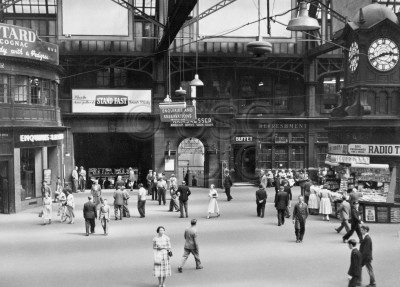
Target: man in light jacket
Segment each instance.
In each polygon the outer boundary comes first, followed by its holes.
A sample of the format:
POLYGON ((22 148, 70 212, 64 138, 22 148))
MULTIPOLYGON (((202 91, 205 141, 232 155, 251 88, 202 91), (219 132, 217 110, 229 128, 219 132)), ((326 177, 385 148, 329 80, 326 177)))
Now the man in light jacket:
POLYGON ((347 199, 346 196, 343 196, 342 198, 342 202, 339 207, 336 213, 338 215, 339 215, 341 221, 341 225, 337 228, 335 228, 336 233, 340 233, 343 228, 345 228, 347 234, 348 231, 349 233, 350 228, 348 222, 350 215, 351 208, 350 203, 345 199, 347 199))
POLYGON ((196 230, 197 219, 192 219, 191 222, 191 227, 190 227, 185 230, 184 237, 185 239, 184 252, 181 264, 178 268, 178 271, 181 273, 184 265, 190 253, 192 253, 195 259, 196 265, 196 269, 203 269, 203 267, 200 260, 199 253, 199 248, 197 236, 197 228, 196 230))

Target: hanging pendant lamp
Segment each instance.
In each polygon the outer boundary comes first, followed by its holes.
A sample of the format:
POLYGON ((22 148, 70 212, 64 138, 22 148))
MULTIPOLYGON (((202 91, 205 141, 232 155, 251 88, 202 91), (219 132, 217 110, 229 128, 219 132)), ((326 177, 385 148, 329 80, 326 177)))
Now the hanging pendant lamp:
POLYGON ((178 96, 182 96, 186 95, 186 90, 185 90, 181 87, 177 90, 175 90, 175 95, 178 96))
POLYGON ((196 73, 193 80, 190 82, 190 86, 204 86, 204 84, 199 78, 199 76, 197 72, 198 68, 198 48, 199 24, 199 5, 197 2, 197 16, 196 33, 196 37, 197 35, 196 42, 196 60, 195 58, 196 64, 196 73))
POLYGON ((286 29, 292 31, 311 31, 320 29, 320 27, 317 19, 308 16, 307 3, 308 2, 302 1, 299 4, 299 13, 298 17, 295 18, 290 20, 286 29))
MULTIPOLYGON (((247 44, 247 51, 248 51, 253 54, 256 58, 258 58, 268 53, 268 54, 272 52, 272 44, 269 42, 263 41, 262 38, 260 31, 260 23, 261 19, 260 10, 260 0, 258 2, 258 36, 256 41, 251 42, 247 44)), ((267 9, 268 14, 269 15, 269 4, 267 9)), ((268 16, 268 18, 267 16, 269 22, 269 16, 268 16)))

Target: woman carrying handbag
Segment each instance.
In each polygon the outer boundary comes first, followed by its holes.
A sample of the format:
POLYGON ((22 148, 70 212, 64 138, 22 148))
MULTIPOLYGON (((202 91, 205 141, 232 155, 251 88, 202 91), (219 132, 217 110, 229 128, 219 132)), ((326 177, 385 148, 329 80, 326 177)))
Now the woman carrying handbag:
POLYGON ((157 227, 157 235, 153 239, 154 264, 153 269, 153 276, 158 278, 159 283, 159 287, 165 287, 165 280, 167 276, 171 276, 171 271, 170 258, 172 255, 171 249, 170 238, 164 234, 166 229, 162 226, 157 227))

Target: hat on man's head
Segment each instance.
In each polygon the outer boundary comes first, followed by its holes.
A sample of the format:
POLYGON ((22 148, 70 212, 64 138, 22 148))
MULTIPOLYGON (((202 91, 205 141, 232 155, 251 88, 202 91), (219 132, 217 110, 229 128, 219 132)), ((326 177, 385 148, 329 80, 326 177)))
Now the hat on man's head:
POLYGON ((83 166, 79 167, 82 169, 83 169, 83 166))
POLYGON ((196 225, 197 223, 197 219, 192 219, 191 221, 191 225, 196 225))
POLYGON ((183 181, 182 180, 182 184, 185 184, 187 182, 183 181))

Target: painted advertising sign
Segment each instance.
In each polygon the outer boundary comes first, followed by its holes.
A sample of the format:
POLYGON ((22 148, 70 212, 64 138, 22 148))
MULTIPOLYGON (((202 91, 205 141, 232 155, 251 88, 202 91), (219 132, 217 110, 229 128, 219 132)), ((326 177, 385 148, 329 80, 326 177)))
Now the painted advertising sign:
POLYGON ((178 107, 164 108, 160 109, 160 118, 162 122, 183 121, 192 121, 196 120, 196 107, 194 106, 188 106, 186 107, 178 107))
POLYGON ((277 122, 273 123, 259 123, 259 128, 262 129, 303 129, 307 129, 308 127, 307 123, 297 123, 287 122, 289 123, 281 122, 277 122))
POLYGON ((349 154, 368 155, 389 156, 400 156, 400 145, 389 145, 367 144, 349 144, 349 149, 348 147, 349 154))
POLYGON ((370 163, 370 159, 369 157, 351 156, 341 155, 337 155, 327 154, 326 157, 326 162, 333 163, 347 163, 345 164, 358 163, 368 164, 370 163))
POLYGON ((192 121, 176 121, 172 120, 170 126, 173 127, 213 127, 214 125, 214 118, 208 117, 198 117, 196 120, 192 121))
POLYGON ((45 62, 58 65, 58 46, 54 44, 43 41, 39 38, 35 30, 17 26, 0 23, 0 56, 23 58, 45 62))
POLYGON ((365 221, 368 222, 375 222, 376 220, 375 207, 373 206, 366 206, 365 209, 365 221))
POLYGON ((328 144, 328 152, 334 154, 347 154, 348 149, 348 145, 346 144, 328 144))
POLYGON ((75 113, 151 113, 151 90, 72 90, 72 112, 75 113))

